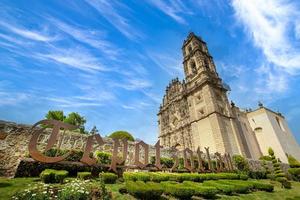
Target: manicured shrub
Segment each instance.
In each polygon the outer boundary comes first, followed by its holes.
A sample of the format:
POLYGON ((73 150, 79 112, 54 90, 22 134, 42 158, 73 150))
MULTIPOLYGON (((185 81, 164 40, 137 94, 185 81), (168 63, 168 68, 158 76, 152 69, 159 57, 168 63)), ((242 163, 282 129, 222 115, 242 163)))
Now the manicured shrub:
POLYGON ((243 171, 245 172, 249 171, 249 166, 248 162, 243 156, 239 155, 235 155, 231 158, 233 158, 233 161, 235 165, 239 171, 243 171))
POLYGON ((175 197, 179 199, 191 199, 191 198, 195 193, 195 189, 191 186, 187 186, 183 184, 172 184, 168 183, 170 184, 165 184, 164 187, 166 194, 168 194, 175 197))
POLYGON ((150 180, 154 182, 168 181, 169 180, 169 176, 165 173, 161 173, 160 172, 156 173, 149 173, 150 177, 150 180))
POLYGON ((41 172, 40 176, 41 180, 45 183, 63 183, 63 181, 67 176, 68 175, 68 171, 62 170, 55 170, 51 169, 47 169, 42 172, 41 172))
POLYGON ((125 187, 129 194, 130 194, 138 199, 150 200, 157 199, 161 196, 163 192, 163 188, 158 183, 150 182, 145 183, 142 181, 132 182, 134 181, 128 181, 126 182, 125 183, 125 187))
POLYGON ((91 179, 92 177, 91 172, 78 172, 77 174, 77 178, 84 180, 91 179))
POLYGON ((55 179, 56 183, 61 183, 62 184, 64 180, 68 175, 68 171, 62 170, 57 170, 55 173, 55 179))
POLYGON ((143 182, 151 181, 155 182, 168 181, 172 181, 181 182, 185 181, 202 182, 206 180, 213 180, 226 179, 231 180, 238 179, 247 180, 248 176, 244 174, 228 173, 209 173, 205 174, 191 173, 172 173, 152 172, 126 172, 122 174, 125 181, 145 181, 143 182))
POLYGON ((106 173, 102 172, 99 174, 99 176, 104 182, 104 183, 108 184, 112 184, 115 183, 118 177, 116 174, 107 172, 106 173))
POLYGON ((268 151, 270 157, 272 157, 272 161, 274 170, 274 174, 275 180, 280 182, 283 185, 281 186, 288 189, 291 188, 291 183, 284 177, 286 176, 284 172, 282 170, 280 166, 280 160, 278 159, 276 159, 274 151, 273 152, 272 148, 269 148, 268 151))
POLYGON ((150 173, 146 172, 124 172, 123 175, 124 180, 127 181, 150 181, 150 173))
POLYGON ((277 181, 281 183, 282 187, 282 188, 291 189, 291 182, 288 181, 286 177, 277 177, 276 180, 277 181))
POLYGON ((259 181, 249 181, 248 179, 247 183, 252 184, 253 184, 253 189, 260 190, 268 192, 272 192, 274 190, 274 186, 268 183, 264 183, 259 181))
POLYGON ((168 168, 172 168, 172 167, 174 164, 174 160, 171 158, 162 157, 161 160, 161 164, 166 166, 168 168))
POLYGON ((83 151, 79 150, 71 150, 70 155, 65 159, 68 161, 72 161, 79 162, 83 155, 83 151))
POLYGON ((293 157, 294 156, 288 155, 288 162, 291 168, 300 168, 300 162, 293 157))
POLYGON ((42 182, 47 183, 55 183, 55 179, 54 170, 48 169, 45 170, 40 173, 40 177, 42 181, 42 182))
POLYGON ((291 175, 295 176, 300 178, 300 168, 289 168, 288 171, 291 175))
POLYGON ((207 186, 203 186, 202 184, 196 183, 189 181, 184 181, 183 184, 187 186, 190 186, 194 188, 194 195, 197 196, 201 196, 205 198, 212 199, 214 198, 218 191, 215 187, 207 186))
POLYGON ((112 154, 107 152, 97 151, 95 153, 96 160, 97 158, 97 163, 104 164, 110 164, 111 162, 111 160, 112 154))
POLYGON ((247 181, 235 180, 219 180, 215 182, 220 183, 226 185, 231 185, 235 187, 235 188, 234 192, 239 193, 240 193, 244 194, 249 192, 253 187, 253 185, 246 182, 247 181))
POLYGON ((247 180, 249 178, 248 175, 244 174, 239 174, 239 179, 243 180, 247 180))
POLYGON ((267 177, 266 171, 265 170, 261 170, 259 171, 249 171, 248 174, 249 178, 256 179, 266 179, 267 177))
POLYGON ((217 181, 206 181, 202 184, 205 186, 207 186, 216 187, 218 191, 227 195, 231 195, 232 193, 236 191, 235 186, 231 185, 228 185, 216 182, 217 181))
POLYGON ((272 161, 272 158, 270 156, 266 155, 265 156, 261 156, 259 159, 259 160, 268 161, 272 161))

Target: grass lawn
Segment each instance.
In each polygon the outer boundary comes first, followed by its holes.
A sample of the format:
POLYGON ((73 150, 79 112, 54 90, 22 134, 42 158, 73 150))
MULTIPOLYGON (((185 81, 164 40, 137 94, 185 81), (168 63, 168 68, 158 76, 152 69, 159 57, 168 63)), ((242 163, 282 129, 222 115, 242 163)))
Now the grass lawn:
POLYGON ((0 178, 0 200, 7 200, 16 192, 23 189, 27 188, 29 184, 32 184, 39 181, 39 178, 13 178, 15 179, 0 178))
MULTIPOLYGON (((280 183, 271 181, 271 183, 275 185, 274 192, 270 193, 266 192, 255 192, 248 194, 242 194, 233 196, 219 195, 218 199, 227 200, 241 199, 250 200, 254 199, 279 200, 293 200, 300 199, 300 182, 292 182, 292 186, 293 188, 289 190, 281 188, 280 183)), ((16 191, 22 190, 29 187, 28 185, 39 181, 39 178, 20 178, 10 179, 0 178, 0 200, 6 200, 10 198, 16 191)), ((107 188, 112 192, 113 199, 120 200, 133 200, 136 199, 129 195, 123 195, 118 192, 119 188, 123 186, 123 182, 118 184, 106 184, 107 188)), ((266 182, 270 182, 269 180, 260 180, 266 182)))

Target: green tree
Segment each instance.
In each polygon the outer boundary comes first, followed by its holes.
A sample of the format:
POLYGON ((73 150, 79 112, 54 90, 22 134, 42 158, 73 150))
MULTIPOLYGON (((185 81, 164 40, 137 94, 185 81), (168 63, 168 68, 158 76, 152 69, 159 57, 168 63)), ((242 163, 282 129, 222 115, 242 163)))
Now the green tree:
POLYGON ((134 138, 129 132, 125 131, 117 131, 113 132, 109 137, 111 138, 122 139, 126 138, 128 141, 134 141, 134 138))
POLYGON ((99 134, 99 132, 96 126, 93 126, 93 127, 89 133, 90 134, 99 134))
POLYGON ((86 119, 82 116, 76 112, 73 112, 68 114, 68 118, 67 116, 64 121, 67 123, 77 126, 78 126, 81 133, 86 133, 85 130, 84 124, 86 123, 86 119))
POLYGON ((50 110, 45 116, 46 119, 51 119, 65 122, 79 127, 78 130, 82 133, 86 134, 87 133, 85 130, 84 124, 86 123, 86 119, 82 116, 76 112, 69 113, 69 114, 67 117, 65 116, 63 111, 58 111, 54 110, 52 111, 50 110))
POLYGON ((59 121, 64 121, 66 117, 65 116, 63 112, 63 111, 56 110, 52 111, 51 110, 49 111, 48 112, 45 117, 46 117, 46 119, 58 120, 59 121))

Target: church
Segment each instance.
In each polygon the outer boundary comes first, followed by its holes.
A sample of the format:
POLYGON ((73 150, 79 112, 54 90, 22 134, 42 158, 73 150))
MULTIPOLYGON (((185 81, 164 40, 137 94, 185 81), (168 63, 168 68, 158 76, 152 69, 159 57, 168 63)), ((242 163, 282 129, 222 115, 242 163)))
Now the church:
POLYGON ((289 128, 287 123, 283 115, 268 108, 264 107, 261 102, 256 110, 242 110, 233 103, 228 100, 227 94, 229 87, 223 83, 217 72, 213 59, 208 50, 207 45, 201 38, 193 33, 190 33, 184 42, 182 47, 183 59, 183 65, 185 77, 182 82, 177 78, 172 80, 167 87, 158 113, 159 133, 160 144, 164 147, 175 147, 180 150, 187 148, 197 151, 198 146, 203 152, 205 147, 209 147, 210 152, 229 153, 232 155, 238 154, 251 159, 259 159, 262 155, 266 155, 269 147, 273 148, 276 155, 283 162, 287 162, 287 153, 300 160, 300 148, 289 128))

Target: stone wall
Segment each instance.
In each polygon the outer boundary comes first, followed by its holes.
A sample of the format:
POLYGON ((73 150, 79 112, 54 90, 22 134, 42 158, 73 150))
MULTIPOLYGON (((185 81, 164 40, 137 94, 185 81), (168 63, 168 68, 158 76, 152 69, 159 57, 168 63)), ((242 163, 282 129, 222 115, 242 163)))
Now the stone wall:
MULTIPOLYGON (((28 144, 30 139, 32 135, 31 126, 27 125, 18 124, 11 122, 4 121, 0 121, 0 176, 6 176, 10 177, 15 175, 19 164, 21 160, 25 160, 29 157, 28 148, 28 144)), ((58 141, 63 140, 61 143, 60 149, 74 149, 83 151, 85 146, 87 135, 76 133, 78 132, 70 132, 66 131, 66 132, 58 137, 58 141)), ((47 130, 42 134, 41 134, 38 140, 38 149, 42 152, 45 148, 51 132, 51 130, 47 130)), ((100 151, 111 152, 113 143, 112 139, 104 138, 105 144, 101 146, 96 146, 95 144, 95 149, 100 151)), ((132 164, 134 157, 134 142, 129 142, 128 147, 128 154, 126 164, 132 164)), ((164 149, 160 152, 162 157, 170 157, 171 153, 168 149, 164 149)), ((149 147, 149 156, 155 156, 155 147, 151 145, 149 147)), ((143 151, 141 151, 140 158, 142 161, 143 157, 143 151)), ((56 145, 60 144, 57 141, 56 145)))

